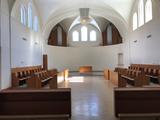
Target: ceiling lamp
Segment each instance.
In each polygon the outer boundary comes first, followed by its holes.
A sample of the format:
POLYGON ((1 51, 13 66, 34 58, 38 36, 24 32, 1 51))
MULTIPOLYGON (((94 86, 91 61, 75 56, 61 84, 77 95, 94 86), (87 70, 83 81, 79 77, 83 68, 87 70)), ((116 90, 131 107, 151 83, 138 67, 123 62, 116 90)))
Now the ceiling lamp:
POLYGON ((79 9, 80 13, 80 23, 83 24, 88 24, 91 20, 89 16, 89 8, 81 8, 79 9))

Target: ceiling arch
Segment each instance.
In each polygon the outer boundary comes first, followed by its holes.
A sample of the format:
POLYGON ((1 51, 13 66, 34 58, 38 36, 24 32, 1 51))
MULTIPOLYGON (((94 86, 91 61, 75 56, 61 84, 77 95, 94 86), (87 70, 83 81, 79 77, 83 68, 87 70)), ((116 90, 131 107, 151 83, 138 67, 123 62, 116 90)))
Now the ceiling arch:
MULTIPOLYGON (((90 8, 90 15, 98 16, 103 17, 108 20, 112 22, 117 28, 120 32, 123 38, 124 35, 127 34, 128 24, 129 22, 130 12, 135 1, 136 0, 86 0, 65 0, 67 1, 61 0, 33 0, 33 2, 34 2, 38 12, 39 12, 39 16, 41 19, 42 33, 45 39, 47 39, 51 30, 56 24, 65 19, 70 17, 74 17, 79 16, 79 8, 90 8)), ((14 7, 16 7, 16 4, 14 4, 14 7)), ((16 2, 20 0, 16 0, 16 2)), ((23 0, 25 1, 27 0, 23 0)))
MULTIPOLYGON (((92 8, 89 9, 91 9, 90 11, 90 15, 96 16, 100 16, 105 18, 113 23, 117 28, 120 32, 123 38, 127 32, 128 27, 128 23, 124 20, 122 16, 117 13, 117 12, 112 9, 102 8, 102 7, 100 8, 96 7, 96 9, 92 8), (106 11, 108 12, 105 12, 106 11)), ((71 17, 77 16, 79 15, 79 11, 77 9, 73 8, 72 9, 68 9, 60 10, 60 12, 58 11, 51 15, 47 22, 46 23, 43 27, 43 31, 42 31, 45 38, 46 39, 48 39, 49 34, 52 29, 55 25, 63 20, 63 19, 71 17)))

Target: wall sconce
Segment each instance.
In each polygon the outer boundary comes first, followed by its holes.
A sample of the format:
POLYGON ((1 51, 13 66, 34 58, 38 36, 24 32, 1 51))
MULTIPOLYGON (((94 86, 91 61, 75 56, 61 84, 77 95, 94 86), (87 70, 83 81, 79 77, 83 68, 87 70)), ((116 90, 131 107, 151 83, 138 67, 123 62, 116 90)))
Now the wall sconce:
POLYGON ((34 44, 37 45, 39 44, 37 40, 34 44))
POLYGON ((22 40, 27 41, 27 39, 23 37, 22 36, 22 40))
POLYGON ((137 40, 132 41, 135 43, 137 43, 137 40))
POLYGON ((150 35, 147 35, 147 39, 151 38, 152 37, 151 33, 150 35))

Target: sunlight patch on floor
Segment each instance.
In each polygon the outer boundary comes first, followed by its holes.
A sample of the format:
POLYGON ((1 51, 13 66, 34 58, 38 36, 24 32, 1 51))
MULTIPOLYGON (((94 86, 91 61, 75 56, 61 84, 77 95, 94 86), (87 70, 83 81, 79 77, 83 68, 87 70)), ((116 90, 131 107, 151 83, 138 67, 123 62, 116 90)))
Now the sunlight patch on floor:
POLYGON ((84 77, 82 76, 71 76, 73 77, 69 77, 68 81, 72 83, 83 83, 84 81, 84 77))

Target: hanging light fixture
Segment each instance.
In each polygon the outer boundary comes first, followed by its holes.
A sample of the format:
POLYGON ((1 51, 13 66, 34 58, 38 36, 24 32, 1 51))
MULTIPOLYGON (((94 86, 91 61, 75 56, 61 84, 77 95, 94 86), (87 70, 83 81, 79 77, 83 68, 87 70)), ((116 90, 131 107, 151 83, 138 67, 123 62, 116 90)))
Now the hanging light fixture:
POLYGON ((83 24, 88 24, 91 20, 89 16, 89 8, 81 8, 79 9, 80 13, 80 23, 83 24))

